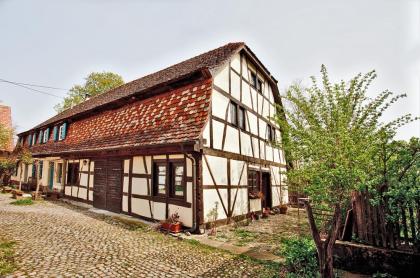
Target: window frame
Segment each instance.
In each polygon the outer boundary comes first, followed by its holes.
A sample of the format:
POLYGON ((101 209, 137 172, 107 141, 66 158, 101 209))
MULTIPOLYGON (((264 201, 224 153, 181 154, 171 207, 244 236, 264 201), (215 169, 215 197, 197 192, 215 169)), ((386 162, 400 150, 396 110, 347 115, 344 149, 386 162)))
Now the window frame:
POLYGON ((78 162, 69 162, 67 168, 66 184, 69 185, 79 185, 80 181, 79 182, 80 170, 80 163, 78 162), (75 169, 74 165, 77 165, 77 173, 75 173, 74 169, 75 169), (69 179, 70 176, 70 181, 69 179))
POLYGON ((238 124, 239 129, 247 131, 246 130, 246 109, 244 107, 240 106, 238 108, 238 114, 237 118, 238 124), (240 116, 242 113, 242 122, 240 116))
POLYGON ((168 166, 166 161, 164 160, 153 160, 152 181, 152 190, 153 196, 159 196, 163 197, 167 196, 168 190, 168 166), (165 168, 165 184, 164 182, 165 188, 165 193, 159 193, 158 180, 158 173, 157 168, 158 170, 159 166, 164 166, 165 168))
POLYGON ((256 195, 260 192, 261 188, 261 177, 260 179, 261 172, 253 169, 248 169, 248 183, 247 187, 248 191, 248 195, 256 195), (252 181, 252 182, 249 181, 253 180, 252 181))
POLYGON ((43 132, 42 143, 47 143, 49 139, 49 129, 45 129, 43 132))
POLYGON ((168 163, 169 163, 170 173, 169 195, 169 197, 177 199, 185 200, 186 198, 186 164, 184 160, 169 160, 168 163), (181 196, 175 195, 175 170, 176 166, 182 166, 183 170, 181 184, 183 188, 183 195, 181 196))
POLYGON ((266 130, 266 140, 270 142, 273 142, 275 139, 275 129, 272 125, 267 123, 266 130))
POLYGON ((65 123, 61 123, 63 124, 59 125, 58 132, 58 141, 61 141, 65 139, 66 135, 63 133, 67 132, 64 130, 68 127, 67 126, 65 123))
POLYGON ((229 122, 233 125, 237 127, 238 127, 238 104, 236 102, 232 101, 231 100, 229 104, 230 116, 230 120, 229 122))

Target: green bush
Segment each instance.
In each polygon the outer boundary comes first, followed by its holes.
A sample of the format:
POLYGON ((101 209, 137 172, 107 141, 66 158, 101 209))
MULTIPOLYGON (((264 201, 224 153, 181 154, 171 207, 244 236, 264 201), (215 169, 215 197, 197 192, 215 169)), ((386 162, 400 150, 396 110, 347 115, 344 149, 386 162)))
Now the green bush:
POLYGON ((287 277, 290 278, 299 277, 306 278, 319 277, 317 257, 316 256, 316 248, 314 243, 312 239, 304 238, 292 238, 283 240, 281 253, 285 260, 285 266, 287 270, 287 277))

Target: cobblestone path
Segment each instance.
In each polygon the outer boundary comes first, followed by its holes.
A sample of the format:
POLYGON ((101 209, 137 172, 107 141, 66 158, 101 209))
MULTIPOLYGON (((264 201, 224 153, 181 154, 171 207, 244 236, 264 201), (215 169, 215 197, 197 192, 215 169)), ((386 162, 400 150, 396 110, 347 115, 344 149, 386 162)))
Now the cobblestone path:
POLYGON ((211 250, 150 231, 131 230, 116 221, 111 221, 81 208, 61 202, 42 202, 28 206, 17 206, 9 204, 12 200, 9 195, 0 194, 0 233, 6 238, 17 242, 15 249, 16 261, 19 270, 10 277, 272 277, 272 271, 264 266, 250 261, 241 259, 228 253, 211 250))

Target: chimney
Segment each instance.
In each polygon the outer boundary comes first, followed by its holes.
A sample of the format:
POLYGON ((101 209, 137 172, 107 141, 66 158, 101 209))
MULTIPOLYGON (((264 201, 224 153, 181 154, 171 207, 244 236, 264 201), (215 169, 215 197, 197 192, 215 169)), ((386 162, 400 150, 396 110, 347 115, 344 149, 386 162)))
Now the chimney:
MULTIPOLYGON (((0 104, 0 124, 1 124, 7 128, 10 129, 12 129, 11 109, 11 108, 1 103, 0 104)), ((12 151, 13 149, 13 135, 11 135, 9 147, 4 150, 6 151, 12 151)))

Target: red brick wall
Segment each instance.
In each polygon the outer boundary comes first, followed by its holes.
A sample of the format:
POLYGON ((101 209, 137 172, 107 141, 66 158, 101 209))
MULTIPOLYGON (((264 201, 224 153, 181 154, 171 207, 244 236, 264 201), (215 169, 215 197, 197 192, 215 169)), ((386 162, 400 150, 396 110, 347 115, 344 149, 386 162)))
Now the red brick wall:
MULTIPOLYGON (((0 124, 4 125, 7 128, 11 129, 12 127, 11 112, 11 108, 8 106, 7 106, 0 104, 0 124)), ((6 150, 7 151, 11 151, 13 147, 12 137, 11 136, 10 145, 6 150)))

